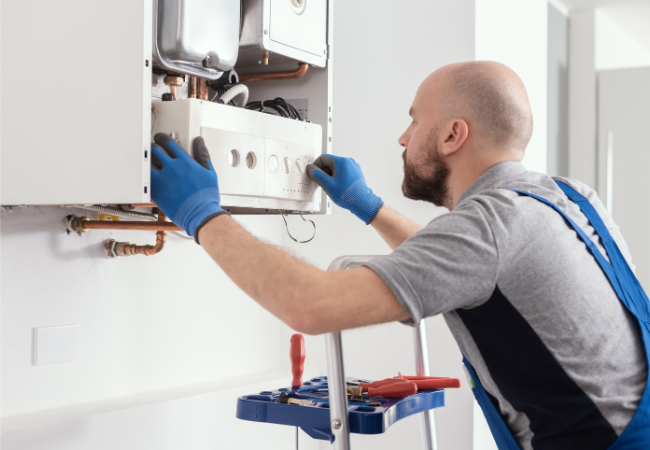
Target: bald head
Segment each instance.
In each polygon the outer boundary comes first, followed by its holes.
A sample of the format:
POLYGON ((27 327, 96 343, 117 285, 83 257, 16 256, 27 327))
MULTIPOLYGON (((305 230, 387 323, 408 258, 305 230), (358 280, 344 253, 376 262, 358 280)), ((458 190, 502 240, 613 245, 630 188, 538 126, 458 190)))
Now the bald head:
POLYGON ((456 118, 463 118, 468 124, 476 139, 500 148, 524 152, 531 137, 533 124, 531 109, 523 82, 512 69, 500 63, 485 61, 477 61, 447 65, 431 74, 422 84, 418 93, 438 118, 437 122, 443 122, 456 118))

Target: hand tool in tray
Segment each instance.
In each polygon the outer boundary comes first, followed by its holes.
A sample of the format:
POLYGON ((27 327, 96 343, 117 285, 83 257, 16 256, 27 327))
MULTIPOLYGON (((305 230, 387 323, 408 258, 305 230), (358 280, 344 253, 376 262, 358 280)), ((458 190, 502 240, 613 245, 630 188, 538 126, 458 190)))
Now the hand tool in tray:
MULTIPOLYGON (((443 377, 404 377, 400 373, 398 377, 375 381, 352 378, 345 378, 348 389, 348 407, 350 432, 362 434, 377 434, 385 432, 392 424, 408 416, 444 406, 444 387, 460 387, 460 380, 443 377)), ((245 420, 301 427, 311 438, 333 441, 334 437, 331 432, 328 385, 326 375, 302 382, 305 356, 304 337, 297 334, 291 337, 292 386, 238 397, 236 417, 245 420)))
MULTIPOLYGON (((315 389, 327 389, 327 377, 323 376, 303 382, 302 386, 281 388, 238 397, 236 417, 245 420, 294 426, 299 427, 312 438, 332 441, 329 408, 328 392, 311 392, 315 389), (306 406, 276 402, 282 393, 291 399, 313 402, 312 406, 306 406)), ((432 409, 444 406, 444 390, 422 391, 410 396, 399 398, 389 398, 379 397, 371 399, 381 406, 371 406, 367 393, 363 394, 364 402, 349 401, 348 406, 350 429, 351 433, 368 434, 377 434, 385 432, 392 424, 408 416, 432 409)), ((348 383, 357 384, 360 380, 353 378, 345 378, 348 383)))

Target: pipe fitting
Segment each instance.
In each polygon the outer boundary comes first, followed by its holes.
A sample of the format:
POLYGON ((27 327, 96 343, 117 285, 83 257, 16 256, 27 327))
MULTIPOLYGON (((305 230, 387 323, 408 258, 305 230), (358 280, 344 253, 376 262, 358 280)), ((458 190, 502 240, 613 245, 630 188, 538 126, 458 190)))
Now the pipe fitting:
POLYGON ((168 86, 182 86, 184 83, 184 75, 183 75, 176 73, 169 73, 165 76, 164 80, 164 84, 168 86))
POLYGON ((146 256, 152 256, 158 253, 163 249, 166 240, 165 231, 159 232, 164 236, 157 236, 156 245, 139 245, 128 242, 124 242, 113 239, 108 239, 104 241, 104 246, 107 252, 107 255, 111 258, 125 257, 138 255, 138 254, 146 256))
MULTIPOLYGON (((127 242, 123 242, 113 239, 108 239, 103 242, 108 256, 111 258, 124 257, 138 255, 152 256, 162 251, 166 243, 167 233, 163 230, 158 230, 156 233, 156 240, 154 245, 138 245, 127 242)), ((158 223, 165 223, 167 220, 165 214, 160 211, 158 217, 158 223)))
POLYGON ((84 216, 80 217, 75 215, 68 215, 65 220, 66 226, 68 230, 79 234, 90 231, 84 225, 84 221, 88 220, 88 218, 84 216))

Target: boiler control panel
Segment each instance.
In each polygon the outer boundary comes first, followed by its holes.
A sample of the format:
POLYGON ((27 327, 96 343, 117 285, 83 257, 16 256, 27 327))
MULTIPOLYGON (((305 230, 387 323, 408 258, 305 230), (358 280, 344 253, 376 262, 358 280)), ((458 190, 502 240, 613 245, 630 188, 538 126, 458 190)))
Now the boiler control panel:
POLYGON ((222 206, 311 211, 319 211, 321 206, 321 189, 306 175, 306 166, 321 154, 322 140, 322 129, 319 125, 197 99, 153 103, 157 121, 152 136, 159 132, 169 133, 185 151, 189 152, 194 138, 202 136, 210 153, 212 163, 218 175, 222 206))

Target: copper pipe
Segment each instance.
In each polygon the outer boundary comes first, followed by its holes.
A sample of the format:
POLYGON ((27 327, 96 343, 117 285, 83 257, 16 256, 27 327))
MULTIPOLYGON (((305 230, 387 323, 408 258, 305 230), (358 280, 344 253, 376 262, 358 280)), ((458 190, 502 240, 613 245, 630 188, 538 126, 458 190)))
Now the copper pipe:
POLYGON ((176 93, 176 86, 172 85, 170 87, 170 92, 172 95, 174 99, 174 100, 178 100, 176 93))
POLYGON ((265 73, 261 73, 239 74, 239 81, 242 82, 263 81, 272 80, 281 80, 294 79, 302 77, 307 72, 309 65, 303 62, 296 70, 291 71, 269 72, 265 73))
POLYGON ((196 76, 192 76, 190 77, 189 86, 189 98, 197 98, 197 78, 196 76))
POLYGON ((198 87, 198 98, 202 100, 208 100, 208 87, 206 84, 205 80, 201 78, 197 78, 198 87))
POLYGON ((158 206, 154 203, 133 203, 129 205, 135 207, 156 207, 158 206))
MULTIPOLYGON (((138 254, 148 256, 152 256, 162 251, 166 242, 167 232, 163 230, 156 231, 156 241, 154 245, 138 245, 127 242, 123 242, 113 239, 109 239, 103 242, 108 253, 108 256, 113 258, 133 256, 138 254)), ((158 223, 161 224, 166 223, 167 220, 163 212, 158 215, 158 223)))
MULTIPOLYGON (((141 254, 146 256, 150 256, 154 255, 158 253, 163 249, 166 242, 167 233, 163 230, 158 230, 156 233, 156 240, 155 245, 140 245, 132 246, 132 251, 136 254, 141 254)), ((161 210, 158 215, 158 222, 159 224, 167 222, 167 218, 161 210)))
POLYGON ((183 230, 172 222, 156 222, 134 221, 104 221, 83 219, 80 224, 81 230, 99 229, 116 230, 135 230, 158 231, 181 231, 183 230))

